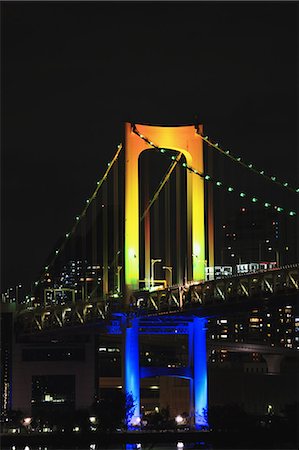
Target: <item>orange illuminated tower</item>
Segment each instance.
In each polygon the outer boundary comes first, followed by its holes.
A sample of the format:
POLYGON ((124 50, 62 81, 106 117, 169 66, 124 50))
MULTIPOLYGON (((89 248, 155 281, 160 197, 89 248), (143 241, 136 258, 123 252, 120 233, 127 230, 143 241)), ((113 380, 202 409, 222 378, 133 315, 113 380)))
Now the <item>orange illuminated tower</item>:
MULTIPOLYGON (((131 123, 125 123, 125 259, 125 286, 127 292, 139 289, 139 196, 138 167, 139 156, 144 151, 150 150, 154 147, 144 141, 141 136, 145 136, 148 140, 161 148, 170 149, 180 152, 185 156, 187 165, 193 168, 199 173, 204 173, 203 150, 203 143, 194 125, 170 127, 135 124, 139 134, 135 133, 131 123)), ((203 280, 205 276, 205 236, 204 213, 204 179, 191 171, 187 171, 187 275, 189 281, 203 280)), ((202 134, 202 125, 197 128, 202 134)))

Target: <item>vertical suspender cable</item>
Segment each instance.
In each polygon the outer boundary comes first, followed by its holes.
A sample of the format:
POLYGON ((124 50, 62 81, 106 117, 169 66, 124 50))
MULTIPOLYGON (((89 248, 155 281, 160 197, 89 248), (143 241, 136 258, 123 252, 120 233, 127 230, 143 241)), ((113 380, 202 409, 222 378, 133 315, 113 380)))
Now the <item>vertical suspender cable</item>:
MULTIPOLYGON (((215 237, 214 226, 214 215, 213 192, 213 183, 208 183, 207 191, 208 197, 208 265, 213 268, 215 264, 214 261, 214 246, 215 242, 214 241, 215 237)), ((213 176, 213 155, 212 151, 208 151, 208 158, 207 162, 208 166, 208 172, 212 178, 213 176)))
POLYGON ((176 283, 182 283, 182 263, 181 248, 182 244, 181 235, 181 178, 180 167, 181 166, 177 165, 176 170, 176 283))
MULTIPOLYGON (((170 180, 168 180, 168 182, 165 187, 164 197, 165 201, 165 265, 170 268, 171 262, 171 250, 170 245, 171 237, 170 232, 171 234, 170 221, 170 180)), ((165 277, 167 281, 167 286, 168 284, 169 286, 172 281, 171 273, 170 273, 169 269, 165 271, 165 277)))
MULTIPOLYGON (((148 288, 150 287, 150 280, 151 276, 150 269, 151 271, 150 262, 151 257, 150 246, 151 242, 150 241, 150 210, 148 210, 144 217, 144 244, 145 248, 144 252, 145 276, 145 287, 148 288)), ((149 174, 148 163, 145 167, 144 186, 144 202, 145 208, 149 204, 150 200, 149 193, 149 174)))
POLYGON ((86 223, 87 219, 85 214, 81 221, 81 235, 82 255, 82 274, 81 279, 83 280, 82 283, 82 300, 86 300, 87 298, 87 283, 86 262, 86 223))
POLYGON ((158 258, 161 256, 160 253, 160 238, 159 240, 160 232, 160 225, 159 202, 159 198, 158 196, 154 205, 154 231, 153 235, 154 245, 154 258, 158 258))
POLYGON ((119 287, 119 282, 118 277, 120 276, 119 265, 119 180, 118 161, 116 161, 114 165, 113 178, 113 182, 114 186, 113 187, 114 209, 114 228, 113 232, 114 244, 113 260, 114 262, 112 270, 113 270, 113 285, 114 291, 118 291, 119 287))
POLYGON ((124 178, 124 168, 125 164, 124 161, 119 165, 120 179, 120 191, 121 195, 120 200, 120 206, 119 213, 120 211, 119 220, 120 225, 119 232, 120 252, 119 257, 119 267, 122 267, 119 269, 118 280, 119 284, 120 292, 124 292, 124 227, 125 223, 124 216, 124 210, 125 198, 124 191, 125 193, 124 178))
POLYGON ((97 298, 98 275, 99 275, 97 268, 98 264, 97 257, 97 209, 97 203, 96 199, 93 200, 92 209, 92 244, 91 242, 92 248, 92 274, 94 271, 93 278, 93 285, 92 292, 93 296, 97 298))
POLYGON ((109 290, 108 285, 108 229, 108 193, 107 180, 105 180, 103 184, 102 196, 103 202, 103 209, 102 207, 103 213, 103 295, 105 296, 107 295, 109 290))

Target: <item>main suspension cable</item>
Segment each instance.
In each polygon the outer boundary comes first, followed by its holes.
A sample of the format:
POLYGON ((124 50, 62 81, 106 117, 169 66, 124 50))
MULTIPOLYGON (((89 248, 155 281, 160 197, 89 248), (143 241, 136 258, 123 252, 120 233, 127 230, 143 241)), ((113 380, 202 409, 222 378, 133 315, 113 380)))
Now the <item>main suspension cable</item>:
MULTIPOLYGON (((250 198, 251 202, 254 203, 263 202, 263 207, 267 209, 271 208, 275 210, 280 213, 286 211, 283 207, 276 205, 273 206, 269 201, 263 201, 255 196, 246 193, 237 189, 232 186, 226 184, 222 181, 216 179, 208 174, 204 173, 200 173, 195 169, 184 162, 182 164, 180 161, 181 166, 187 170, 199 176, 205 180, 211 182, 215 183, 217 187, 224 187, 229 193, 234 192, 238 194, 242 198, 250 198)), ((174 156, 169 154, 177 151, 178 150, 161 148, 160 146, 154 143, 148 138, 142 135, 137 129, 135 125, 133 127, 133 131, 142 139, 158 151, 171 159, 175 160, 177 158, 174 156)), ((296 216, 296 212, 293 210, 285 212, 291 217, 296 216)))
POLYGON ((160 183, 159 186, 153 196, 140 219, 141 223, 145 217, 148 213, 150 209, 158 197, 165 184, 166 184, 170 177, 173 171, 180 160, 182 155, 181 151, 180 153, 178 153, 174 161, 169 167, 166 172, 163 179, 160 183))
POLYGON ((233 161, 248 169, 254 173, 257 174, 267 180, 276 184, 285 189, 294 193, 299 193, 299 187, 295 188, 289 185, 288 181, 282 181, 278 180, 276 176, 267 175, 264 170, 260 170, 251 163, 247 163, 242 160, 241 157, 237 157, 228 150, 225 150, 220 147, 218 143, 214 143, 208 136, 204 136, 197 127, 197 133, 202 139, 205 142, 211 147, 215 148, 218 151, 233 161))
POLYGON ((37 287, 45 276, 49 269, 52 267, 58 256, 60 254, 71 237, 75 232, 78 226, 81 221, 85 216, 88 209, 96 197, 98 192, 107 178, 115 162, 118 158, 123 146, 121 142, 117 147, 117 149, 112 160, 108 164, 108 166, 103 176, 97 183, 96 188, 90 197, 86 200, 86 204, 81 213, 76 216, 74 224, 70 231, 65 234, 65 237, 60 247, 55 250, 55 253, 52 259, 47 266, 45 266, 43 272, 39 278, 39 280, 35 282, 35 287, 37 287))

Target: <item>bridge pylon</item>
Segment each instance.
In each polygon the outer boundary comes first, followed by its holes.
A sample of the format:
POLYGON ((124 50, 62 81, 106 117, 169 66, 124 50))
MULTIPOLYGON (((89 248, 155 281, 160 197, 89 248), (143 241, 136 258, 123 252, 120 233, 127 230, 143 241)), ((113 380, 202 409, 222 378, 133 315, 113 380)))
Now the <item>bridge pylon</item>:
MULTIPOLYGON (((146 136, 148 140, 161 148, 174 150, 183 154, 186 159, 187 165, 192 167, 199 173, 204 173, 203 148, 203 142, 194 125, 170 127, 166 126, 158 126, 135 124, 139 134, 135 133, 131 123, 125 123, 125 240, 124 244, 125 250, 124 260, 125 276, 125 302, 129 302, 129 292, 139 289, 139 228, 140 224, 139 213, 138 161, 141 153, 155 147, 147 143, 140 136, 146 136)), ((187 170, 187 277, 189 281, 205 280, 205 234, 204 211, 204 179, 187 170)), ((202 134, 202 125, 199 125, 199 130, 202 134)))

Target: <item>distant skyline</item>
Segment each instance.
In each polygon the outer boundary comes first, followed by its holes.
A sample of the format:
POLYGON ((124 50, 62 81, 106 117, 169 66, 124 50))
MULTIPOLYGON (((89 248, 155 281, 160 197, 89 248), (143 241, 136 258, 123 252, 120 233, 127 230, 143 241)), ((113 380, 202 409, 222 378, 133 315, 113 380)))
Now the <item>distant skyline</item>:
MULTIPOLYGON (((151 3, 133 2, 64 2, 1 2, 2 36, 2 291, 21 283, 26 285, 35 280, 54 245, 72 225, 74 217, 79 214, 123 136, 124 121, 172 124, 203 123, 205 132, 224 147, 291 183, 298 184, 297 119, 297 104, 298 4, 294 2, 207 3, 155 2, 151 3)), ((298 212, 296 194, 285 192, 253 175, 246 176, 231 162, 226 163, 220 154, 215 159, 215 171, 248 191, 277 201, 298 212)), ((215 203, 221 218, 238 208, 238 204, 224 196, 215 203)))

